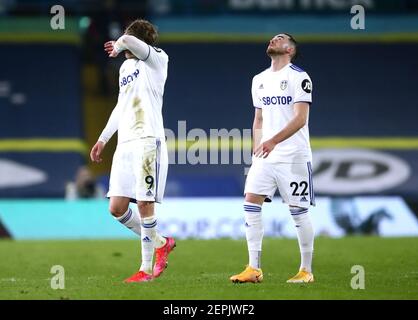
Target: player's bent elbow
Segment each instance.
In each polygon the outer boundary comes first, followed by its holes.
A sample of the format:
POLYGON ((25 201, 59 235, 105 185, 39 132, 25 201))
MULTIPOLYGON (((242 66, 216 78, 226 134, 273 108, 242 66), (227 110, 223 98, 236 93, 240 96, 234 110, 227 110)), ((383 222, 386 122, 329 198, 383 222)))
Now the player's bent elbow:
POLYGON ((129 49, 132 47, 133 41, 132 37, 134 36, 128 35, 124 35, 120 37, 119 40, 121 44, 124 48, 129 49))
POLYGON ((142 41, 134 36, 130 35, 123 35, 121 38, 121 40, 124 46, 128 48, 131 48, 135 46, 137 40, 138 41, 142 41))
POLYGON ((307 118, 303 116, 300 116, 296 118, 298 129, 299 129, 303 128, 306 124, 307 122, 307 118))
POLYGON ((128 39, 129 35, 123 35, 119 38, 120 42, 122 42, 125 46, 127 42, 127 37, 128 39))

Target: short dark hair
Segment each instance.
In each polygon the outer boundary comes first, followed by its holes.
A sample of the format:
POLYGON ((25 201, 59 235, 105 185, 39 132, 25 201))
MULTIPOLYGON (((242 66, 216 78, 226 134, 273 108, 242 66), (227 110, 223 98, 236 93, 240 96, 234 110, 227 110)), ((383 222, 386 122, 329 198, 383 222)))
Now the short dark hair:
POLYGON ((157 44, 158 33, 156 27, 148 21, 143 19, 137 19, 129 24, 127 28, 125 30, 125 34, 134 36, 143 41, 149 45, 153 46, 157 44))
POLYGON ((299 50, 298 43, 293 36, 287 33, 282 33, 289 37, 289 40, 294 47, 295 48, 293 56, 291 57, 291 61, 293 61, 297 59, 299 55, 299 50))

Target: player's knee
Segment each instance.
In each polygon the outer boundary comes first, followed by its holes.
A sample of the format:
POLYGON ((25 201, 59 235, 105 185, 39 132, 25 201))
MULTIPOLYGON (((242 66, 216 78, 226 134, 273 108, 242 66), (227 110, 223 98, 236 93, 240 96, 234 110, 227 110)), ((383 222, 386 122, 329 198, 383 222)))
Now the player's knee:
POLYGON ((109 210, 111 214, 115 217, 120 217, 126 212, 128 208, 124 206, 117 204, 113 204, 111 203, 109 207, 109 210))
POLYGON ((295 221, 297 223, 307 218, 308 216, 308 208, 297 207, 295 206, 290 206, 289 209, 290 209, 290 213, 292 217, 295 221))
POLYGON ((296 215, 301 214, 308 213, 308 210, 310 209, 296 206, 289 206, 289 210, 291 214, 295 214, 296 215))
POLYGON ((259 205, 262 205, 266 197, 266 196, 249 193, 246 193, 245 197, 245 201, 251 203, 259 205))
POLYGON ((154 204, 154 202, 146 201, 140 201, 136 204, 138 205, 138 209, 141 215, 148 215, 153 214, 154 204))

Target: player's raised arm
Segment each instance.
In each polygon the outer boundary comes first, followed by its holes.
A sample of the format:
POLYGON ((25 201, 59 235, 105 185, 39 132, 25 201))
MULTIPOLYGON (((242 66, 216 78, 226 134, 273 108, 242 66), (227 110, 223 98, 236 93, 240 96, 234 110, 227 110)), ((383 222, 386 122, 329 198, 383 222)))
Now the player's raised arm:
POLYGON ((115 50, 118 54, 119 53, 125 50, 128 50, 139 59, 144 61, 147 60, 151 52, 151 48, 148 44, 132 35, 126 35, 126 34, 122 36, 114 43, 114 52, 115 50))
POLYGON ((108 53, 109 57, 117 57, 119 53, 123 51, 127 52, 129 57, 134 57, 145 62, 151 66, 158 66, 162 63, 164 64, 166 59, 162 58, 165 55, 158 55, 163 50, 153 47, 135 36, 125 34, 116 41, 109 41, 104 44, 104 50, 108 53))

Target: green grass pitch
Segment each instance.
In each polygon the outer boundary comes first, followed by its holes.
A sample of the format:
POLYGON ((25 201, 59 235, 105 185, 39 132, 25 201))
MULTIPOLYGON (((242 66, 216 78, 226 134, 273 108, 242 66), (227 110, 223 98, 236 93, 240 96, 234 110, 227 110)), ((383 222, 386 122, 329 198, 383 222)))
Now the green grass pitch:
POLYGON ((139 240, 20 241, 0 240, 0 299, 142 299, 146 300, 161 299, 165 300, 224 299, 261 299, 265 300, 288 299, 418 299, 418 238, 393 238, 357 237, 334 239, 318 237, 315 243, 314 272, 316 283, 308 284, 287 284, 286 280, 297 271, 299 262, 298 246, 296 239, 265 239, 263 245, 262 268, 264 272, 264 281, 259 284, 234 284, 228 281, 230 275, 242 271, 247 261, 247 253, 245 240, 178 240, 176 248, 170 256, 168 267, 161 277, 149 283, 133 284, 126 284, 122 281, 137 269, 140 256, 140 247, 139 240), (62 265, 65 269, 65 289, 52 290, 50 284, 52 275, 50 271, 53 265, 62 265), (350 268, 354 265, 362 265, 365 271, 365 290, 353 290, 350 285, 353 275, 350 268))

